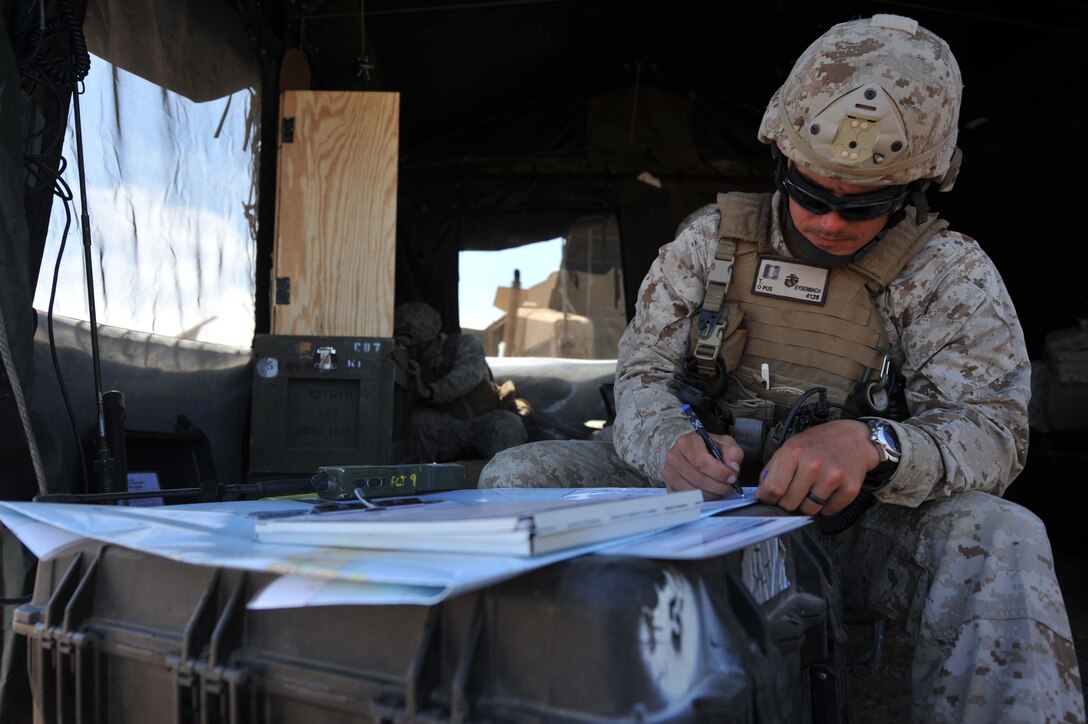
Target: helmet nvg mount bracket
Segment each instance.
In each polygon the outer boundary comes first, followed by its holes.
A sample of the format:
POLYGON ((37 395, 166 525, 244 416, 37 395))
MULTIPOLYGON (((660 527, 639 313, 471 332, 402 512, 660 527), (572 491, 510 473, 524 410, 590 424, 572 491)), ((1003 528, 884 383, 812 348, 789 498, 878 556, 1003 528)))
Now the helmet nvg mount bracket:
POLYGON ((961 157, 956 146, 962 87, 961 71, 947 43, 909 18, 885 14, 835 25, 806 49, 767 106, 758 135, 762 143, 775 143, 785 156, 795 163, 825 178, 860 185, 904 185, 917 180, 930 181, 943 191, 952 188, 961 157))

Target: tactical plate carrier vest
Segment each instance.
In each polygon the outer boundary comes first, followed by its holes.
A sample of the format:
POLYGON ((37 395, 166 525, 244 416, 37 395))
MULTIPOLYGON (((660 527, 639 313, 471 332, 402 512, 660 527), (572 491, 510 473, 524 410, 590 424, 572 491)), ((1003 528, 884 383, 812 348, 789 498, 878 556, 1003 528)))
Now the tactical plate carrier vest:
MULTIPOLYGON (((724 372, 728 375, 725 389, 719 388, 718 405, 738 417, 759 416, 769 423, 777 420, 802 393, 815 387, 826 387, 828 401, 847 405, 858 383, 885 375, 890 354, 886 332, 873 300, 928 240, 948 226, 935 216, 922 225, 914 224, 911 210, 860 261, 829 270, 822 304, 755 293, 760 260, 774 255, 770 242, 772 195, 735 192, 717 196, 721 217, 718 246, 708 280, 705 302, 692 326, 695 372, 705 378, 724 372)), ((787 264, 800 260, 784 259, 787 264)))

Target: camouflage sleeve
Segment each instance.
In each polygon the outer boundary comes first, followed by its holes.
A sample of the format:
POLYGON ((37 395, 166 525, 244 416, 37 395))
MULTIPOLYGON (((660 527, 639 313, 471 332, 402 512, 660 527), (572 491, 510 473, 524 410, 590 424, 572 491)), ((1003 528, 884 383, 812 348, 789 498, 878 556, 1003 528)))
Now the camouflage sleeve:
POLYGON ((926 499, 939 498, 974 488, 1000 496, 1021 470, 1026 460, 1029 430, 1030 364, 1019 318, 996 267, 974 240, 948 231, 928 243, 878 299, 894 352, 900 350, 911 418, 895 426, 904 454, 898 470, 878 496, 882 501, 913 507, 926 499))
POLYGON ((681 386, 683 364, 687 351, 691 317, 703 302, 708 265, 717 245, 718 212, 714 211, 696 220, 672 242, 662 247, 640 286, 635 314, 619 342, 615 388, 616 410, 614 445, 621 458, 659 484, 666 454, 679 436, 692 430, 681 410, 677 394, 681 386))
POLYGON ((485 351, 480 341, 471 335, 462 334, 457 337, 453 364, 450 373, 430 384, 433 395, 432 402, 440 404, 452 401, 468 394, 489 374, 485 351))

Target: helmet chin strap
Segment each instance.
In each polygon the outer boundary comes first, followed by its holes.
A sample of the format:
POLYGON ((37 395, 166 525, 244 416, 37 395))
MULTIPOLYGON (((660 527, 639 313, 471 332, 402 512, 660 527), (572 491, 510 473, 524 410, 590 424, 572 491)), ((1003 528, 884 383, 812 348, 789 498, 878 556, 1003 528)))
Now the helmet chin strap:
MULTIPOLYGON (((929 213, 929 205, 928 198, 926 194, 931 182, 927 180, 919 180, 912 181, 909 186, 911 201, 916 210, 915 223, 920 224, 924 223, 929 213)), ((902 212, 897 212, 899 218, 895 220, 897 224, 902 217, 902 212)), ((889 223, 889 228, 893 224, 889 223)))
MULTIPOLYGON (((924 223, 929 213, 929 206, 928 197, 926 193, 932 182, 920 179, 910 182, 908 186, 911 203, 915 209, 915 223, 920 225, 924 223)), ((906 209, 901 207, 891 214, 886 224, 874 238, 851 256, 850 261, 858 261, 890 230, 906 218, 906 209)))

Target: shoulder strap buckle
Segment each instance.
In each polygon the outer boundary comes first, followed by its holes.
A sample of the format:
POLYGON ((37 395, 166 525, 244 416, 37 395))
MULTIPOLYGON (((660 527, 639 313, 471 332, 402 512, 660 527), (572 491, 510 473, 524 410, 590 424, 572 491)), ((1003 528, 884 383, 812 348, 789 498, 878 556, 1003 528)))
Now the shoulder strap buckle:
POLYGON ((716 309, 712 310, 704 308, 700 309, 697 327, 697 333, 700 340, 705 340, 709 338, 714 330, 719 325, 721 318, 721 309, 716 309))

